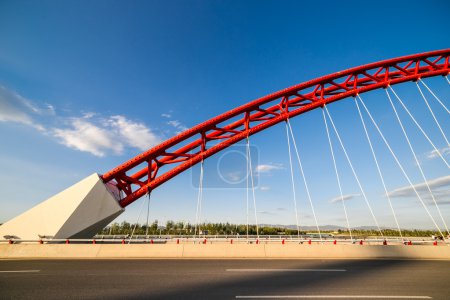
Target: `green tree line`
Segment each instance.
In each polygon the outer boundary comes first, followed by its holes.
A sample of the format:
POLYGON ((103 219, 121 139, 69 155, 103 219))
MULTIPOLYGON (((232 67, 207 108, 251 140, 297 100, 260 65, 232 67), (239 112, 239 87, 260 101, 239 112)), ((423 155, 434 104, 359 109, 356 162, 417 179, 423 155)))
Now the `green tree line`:
MULTIPOLYGON (((108 235, 123 235, 130 234, 134 231, 134 235, 143 235, 147 233, 149 235, 192 235, 196 234, 221 235, 247 235, 247 225, 224 223, 201 223, 196 226, 190 223, 181 222, 167 221, 164 226, 160 226, 157 220, 148 225, 148 228, 146 224, 131 224, 125 221, 121 223, 114 223, 104 228, 99 234, 108 235)), ((259 235, 272 235, 283 234, 290 235, 297 234, 297 230, 290 229, 279 227, 274 227, 264 226, 259 228, 259 235)), ((257 235, 257 229, 255 225, 248 225, 248 235, 257 235)))
MULTIPOLYGON (((123 235, 132 234, 134 229, 134 235, 192 235, 197 234, 220 235, 246 235, 248 230, 248 235, 257 235, 257 229, 255 225, 249 225, 247 230, 247 225, 243 224, 217 223, 201 223, 196 226, 188 222, 177 222, 169 220, 164 225, 160 225, 157 219, 148 226, 145 224, 132 224, 125 221, 121 223, 114 223, 104 228, 99 234, 104 235, 123 235)), ((297 235, 297 230, 288 228, 273 226, 259 226, 259 235, 297 235)), ((402 230, 403 237, 428 237, 434 235, 439 235, 438 232, 431 230, 402 230)), ((352 235, 357 237, 376 236, 380 236, 380 232, 376 230, 368 230, 352 229, 352 235)), ((320 231, 325 234, 332 234, 338 236, 350 236, 349 230, 340 229, 335 231, 331 230, 320 231)), ((383 235, 388 237, 393 236, 399 236, 398 230, 388 229, 382 229, 383 235)), ((307 231, 311 234, 318 234, 318 231, 307 231)), ((299 233, 303 235, 308 232, 302 231, 299 233)))

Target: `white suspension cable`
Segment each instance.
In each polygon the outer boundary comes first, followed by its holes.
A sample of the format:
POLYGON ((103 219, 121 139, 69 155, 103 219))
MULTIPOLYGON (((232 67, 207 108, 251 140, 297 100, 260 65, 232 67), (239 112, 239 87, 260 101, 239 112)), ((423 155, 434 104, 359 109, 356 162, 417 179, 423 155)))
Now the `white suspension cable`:
POLYGON ((365 201, 368 207, 374 221, 382 238, 384 238, 384 236, 379 225, 377 220, 373 212, 372 208, 370 204, 363 188, 361 184, 351 161, 344 146, 336 127, 335 126, 330 114, 326 106, 324 106, 324 108, 327 114, 331 124, 338 139, 342 149, 348 162, 350 167, 359 187, 365 201))
POLYGON ((381 131, 364 102, 360 97, 361 104, 363 105, 363 106, 365 110, 381 137, 391 154, 411 187, 421 203, 436 228, 441 235, 442 236, 444 236, 441 231, 434 218, 431 214, 417 190, 404 169, 402 165, 398 159, 384 135, 381 131))
POLYGON ((146 227, 146 231, 145 235, 147 236, 148 235, 149 223, 149 218, 150 204, 151 192, 149 192, 148 195, 148 201, 147 210, 146 227))
MULTIPOLYGON (((411 143, 409 138, 406 132, 402 122, 398 114, 393 102, 387 89, 386 88, 386 93, 389 99, 391 105, 401 128, 406 140, 415 160, 417 166, 425 183, 431 197, 435 205, 439 215, 444 225, 448 235, 450 235, 447 225, 443 217, 440 209, 437 203, 433 193, 430 187, 427 179, 424 173, 420 163, 414 150, 411 143)), ((401 101, 400 98, 399 101, 401 101)), ((395 92, 394 93, 396 96, 395 92)))
POLYGON ((249 233, 249 160, 247 146, 246 148, 246 223, 246 235, 247 241, 248 243, 249 233))
POLYGON ((450 147, 450 144, 442 128, 429 104, 428 101, 422 91, 422 90, 417 82, 416 81, 416 85, 421 95, 429 110, 432 115, 434 120, 440 131, 446 142, 448 147, 450 147))
POLYGON ((200 169, 199 188, 198 197, 197 201, 196 220, 194 232, 194 235, 197 235, 197 228, 198 230, 198 235, 200 231, 200 226, 199 222, 201 217, 201 205, 203 193, 203 182, 204 166, 204 162, 203 158, 200 165, 200 169))
POLYGON ((290 142, 290 138, 288 128, 288 121, 286 121, 286 132, 288 147, 289 160, 290 164, 291 177, 291 181, 293 193, 293 198, 295 214, 296 221, 297 231, 298 238, 300 238, 300 230, 299 223, 297 206, 296 193, 295 185, 293 168, 291 150, 290 142))
POLYGON ((419 129, 428 141, 430 144, 438 154, 445 164, 446 164, 447 168, 450 168, 450 166, 444 158, 439 150, 431 140, 419 124, 409 110, 404 103, 393 89, 393 88, 389 86, 390 89, 393 93, 402 106, 408 114, 415 124, 419 129))
POLYGON ((139 223, 140 218, 143 210, 144 205, 146 201, 142 201, 141 208, 140 206, 140 211, 138 215, 138 217, 131 234, 129 238, 128 243, 129 245, 131 242, 131 240, 134 234, 135 230, 139 223))
MULTIPOLYGON (((428 90, 439 103, 447 112, 448 113, 450 114, 450 112, 440 99, 436 96, 433 92, 425 83, 425 82, 420 79, 419 80, 428 90)), ((448 78, 447 79, 448 81, 448 78)))
POLYGON ((257 216, 256 198, 255 193, 254 182, 252 166, 252 161, 250 147, 249 137, 247 135, 247 149, 249 164, 250 174, 251 180, 252 192, 254 208, 255 221, 256 225, 257 237, 259 240, 259 228, 257 216))
MULTIPOLYGON (((377 169, 379 175, 386 195, 396 224, 401 238, 404 242, 403 237, 397 217, 395 211, 393 207, 392 202, 387 189, 384 178, 382 174, 381 169, 379 165, 377 157, 373 148, 373 146, 369 135, 367 129, 366 125, 359 106, 357 98, 355 98, 355 102, 365 133, 368 142, 372 153, 373 158, 375 162, 377 169)), ((361 98, 358 93, 357 97, 361 99, 361 98)))
POLYGON ((287 119, 287 124, 289 128, 293 143, 297 158, 299 166, 307 194, 310 204, 315 221, 317 230, 318 230, 320 240, 322 241, 322 236, 318 223, 317 217, 315 211, 310 193, 306 179, 302 165, 299 153, 291 125, 289 119, 287 119))
POLYGON ((324 110, 322 109, 323 118, 325 125, 326 130, 330 148, 331 153, 335 172, 339 189, 341 197, 341 203, 342 203, 345 216, 347 224, 347 228, 348 228, 351 240, 353 241, 353 238, 351 229, 345 203, 341 185, 340 178, 338 171, 333 148, 329 132, 328 124, 326 119, 324 110))
POLYGON ((449 81, 448 76, 445 76, 446 79, 449 84, 450 84, 450 79, 449 81))

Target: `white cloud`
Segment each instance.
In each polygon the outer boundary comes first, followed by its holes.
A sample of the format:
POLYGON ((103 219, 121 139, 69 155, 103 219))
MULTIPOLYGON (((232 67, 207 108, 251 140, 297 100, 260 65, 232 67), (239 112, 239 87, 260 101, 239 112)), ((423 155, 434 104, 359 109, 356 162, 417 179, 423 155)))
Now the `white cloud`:
POLYGON ((432 159, 439 158, 440 156, 440 155, 444 157, 450 154, 450 147, 444 147, 446 148, 436 149, 439 151, 434 150, 427 152, 426 155, 427 159, 431 160, 432 159))
POLYGON ((414 189, 418 192, 422 199, 430 203, 432 202, 432 198, 430 194, 426 183, 427 183, 431 190, 435 199, 438 203, 446 204, 450 204, 450 175, 445 176, 419 183, 412 186, 410 185, 398 188, 391 191, 386 194, 392 198, 416 198, 417 196, 414 189))
POLYGON ((121 154, 123 150, 123 145, 119 140, 115 138, 113 134, 104 128, 101 128, 82 118, 76 118, 71 120, 70 124, 70 128, 64 129, 54 129, 53 132, 55 137, 57 137, 60 143, 70 148, 90 153, 97 156, 102 157, 110 150, 117 154, 121 154))
POLYGON ((53 116, 56 115, 56 110, 54 106, 52 105, 47 103, 46 105, 48 113, 53 116))
MULTIPOLYGON (((109 153, 122 154, 125 148, 136 148, 143 151, 161 142, 161 138, 143 123, 130 120, 121 115, 117 115, 106 117, 102 117, 99 113, 93 112, 84 112, 81 117, 74 117, 64 118, 56 116, 56 110, 53 105, 46 103, 39 105, 32 101, 27 99, 19 94, 0 85, 0 122, 12 122, 24 124, 35 128, 45 134, 50 134, 56 138, 58 142, 70 148, 90 153, 97 156, 104 156, 109 153), (63 122, 64 126, 54 125, 52 129, 47 129, 35 120, 40 118, 43 122, 45 117, 45 124, 59 124, 63 122)), ((177 128, 183 128, 183 124, 177 124, 177 128)), ((45 125, 49 128, 52 125, 45 125)), ((167 113, 166 116, 171 117, 167 113)))
POLYGON ((139 123, 128 120, 123 116, 118 115, 110 117, 110 121, 112 128, 116 130, 120 137, 122 137, 126 145, 137 148, 143 151, 161 142, 161 138, 159 137, 147 127, 143 123, 139 123))
POLYGON ((29 100, 15 92, 8 89, 0 85, 0 122, 12 122, 24 124, 35 128, 40 131, 45 131, 44 127, 33 119, 33 115, 54 115, 55 113, 54 107, 52 105, 46 104, 45 108, 41 108, 30 100, 29 100))
POLYGON ((166 123, 176 128, 179 128, 177 127, 181 125, 181 123, 177 120, 173 120, 169 121, 166 123))
POLYGON ((86 112, 82 114, 82 118, 87 119, 89 119, 93 117, 98 115, 97 113, 93 112, 86 112))
POLYGON ((255 171, 258 173, 269 173, 274 170, 279 170, 284 168, 279 164, 261 164, 256 166, 255 171))
POLYGON ((348 195, 338 196, 336 197, 331 199, 330 202, 331 203, 337 203, 342 201, 346 201, 354 198, 360 196, 360 194, 346 194, 348 195))
POLYGON ((123 154, 125 147, 136 148, 143 151, 159 143, 161 139, 147 127, 142 123, 132 121, 121 115, 112 116, 105 119, 100 118, 94 119, 92 118, 98 114, 92 113, 87 113, 79 118, 71 118, 69 122, 69 128, 57 128, 53 130, 54 136, 58 138, 59 142, 67 147, 86 152, 102 157, 111 152, 115 154, 123 154))
POLYGON ((182 122, 176 119, 172 119, 172 112, 174 111, 170 111, 167 113, 163 113, 162 112, 161 117, 168 119, 169 119, 166 123, 175 129, 175 133, 178 134, 183 132, 189 129, 189 128, 182 123, 182 122))
MULTIPOLYGON (((402 197, 415 196, 415 193, 413 187, 419 192, 428 191, 427 184, 424 182, 412 186, 408 185, 388 192, 389 197, 402 197)), ((427 181, 428 185, 432 190, 435 189, 450 186, 450 175, 446 176, 445 176, 430 180, 427 181)))
POLYGON ((176 134, 180 133, 188 129, 189 128, 184 125, 178 120, 171 120, 166 123, 176 129, 177 129, 176 134))
POLYGON ((270 190, 270 187, 268 186, 261 186, 260 189, 262 191, 266 191, 270 190))

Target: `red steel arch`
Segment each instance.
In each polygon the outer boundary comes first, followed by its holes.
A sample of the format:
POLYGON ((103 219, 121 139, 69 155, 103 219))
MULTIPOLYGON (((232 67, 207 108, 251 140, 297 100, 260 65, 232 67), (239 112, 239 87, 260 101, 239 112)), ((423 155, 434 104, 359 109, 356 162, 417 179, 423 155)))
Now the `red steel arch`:
POLYGON ((446 49, 385 60, 357 67, 325 76, 290 87, 255 100, 215 117, 181 133, 148 150, 106 173, 101 176, 105 183, 113 183, 123 192, 124 196, 119 202, 122 207, 127 206, 150 191, 196 164, 235 143, 276 124, 329 103, 369 91, 409 81, 416 81, 421 78, 436 76, 440 75, 445 76, 450 73, 449 62, 450 49, 446 49))

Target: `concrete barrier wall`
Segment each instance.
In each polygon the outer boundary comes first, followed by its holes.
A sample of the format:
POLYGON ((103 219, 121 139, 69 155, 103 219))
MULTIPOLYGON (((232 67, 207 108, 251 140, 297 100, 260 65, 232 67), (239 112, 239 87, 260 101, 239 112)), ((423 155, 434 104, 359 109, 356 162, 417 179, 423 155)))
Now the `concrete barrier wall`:
POLYGON ((373 258, 424 259, 437 259, 450 260, 450 246, 412 246, 398 245, 386 246, 313 244, 314 245, 284 244, 167 244, 134 244, 128 245, 114 244, 68 244, 15 244, 11 245, 3 244, 0 248, 0 259, 51 258, 66 258, 70 259, 85 258, 211 258, 312 258, 336 259, 345 258, 366 259, 373 258))

